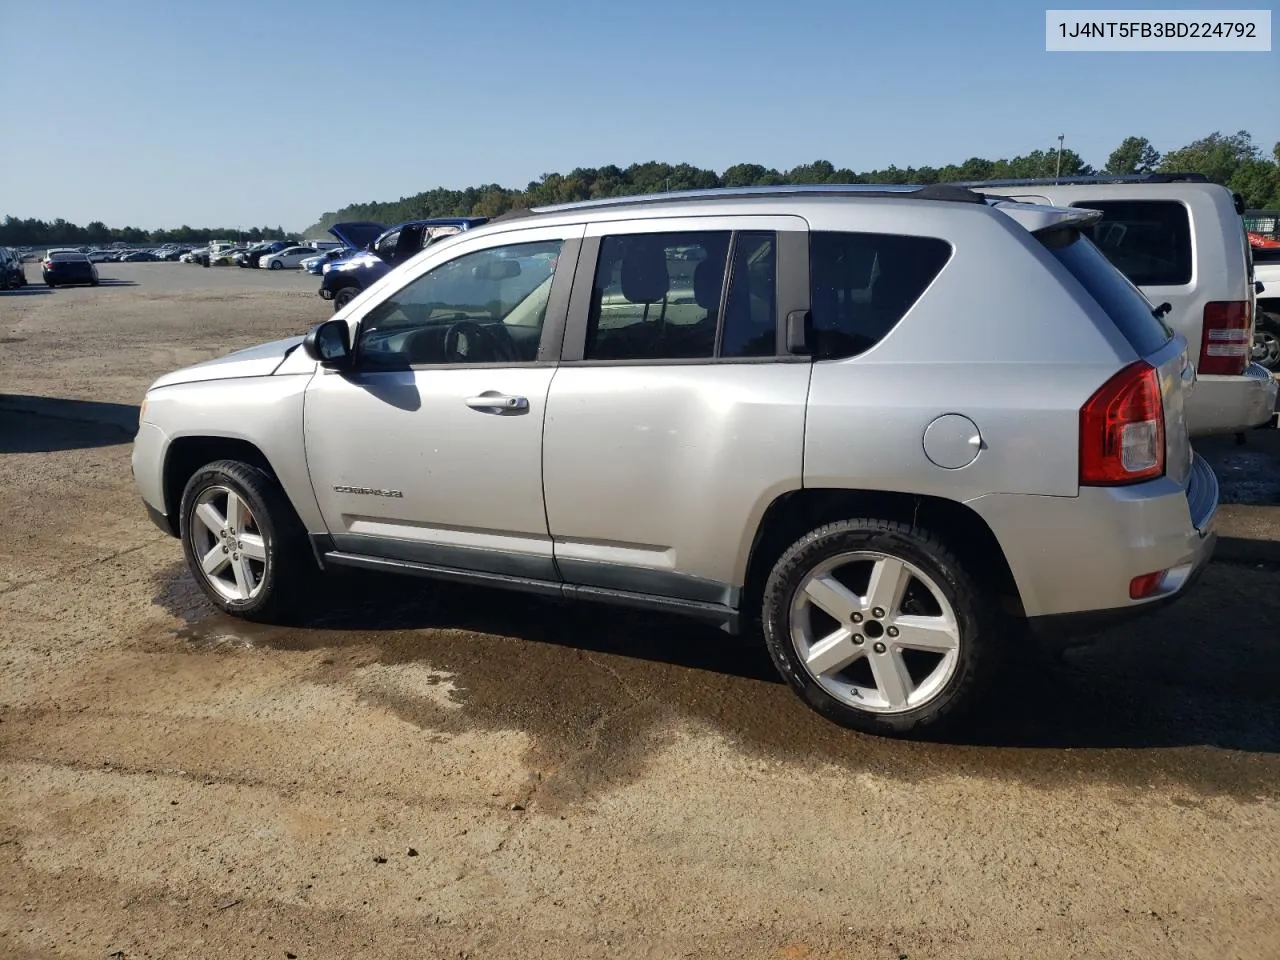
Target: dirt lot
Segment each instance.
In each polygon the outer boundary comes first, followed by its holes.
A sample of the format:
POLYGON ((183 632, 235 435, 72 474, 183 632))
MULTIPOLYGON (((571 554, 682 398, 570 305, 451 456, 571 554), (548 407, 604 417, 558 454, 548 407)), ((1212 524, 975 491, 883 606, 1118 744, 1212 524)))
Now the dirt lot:
POLYGON ((103 287, 0 295, 0 956, 42 958, 730 957, 735 958, 1277 958, 1280 930, 1280 436, 1257 433, 1246 446, 1207 444, 1225 482, 1223 557, 1185 601, 1149 619, 1094 638, 1056 664, 1021 667, 963 742, 907 744, 857 736, 820 721, 779 685, 762 650, 699 625, 407 581, 341 580, 307 629, 254 629, 213 615, 180 565, 180 546, 150 526, 130 482, 129 444, 145 384, 168 369, 301 330, 329 313, 311 279, 171 264, 103 265, 103 287))

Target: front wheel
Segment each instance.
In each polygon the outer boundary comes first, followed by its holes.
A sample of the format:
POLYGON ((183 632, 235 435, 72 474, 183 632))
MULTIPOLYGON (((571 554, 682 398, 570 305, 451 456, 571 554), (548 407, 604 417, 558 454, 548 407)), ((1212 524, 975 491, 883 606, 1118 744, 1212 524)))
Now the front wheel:
POLYGON ((338 312, 354 299, 360 292, 359 288, 351 286, 341 288, 336 293, 333 300, 334 308, 334 312, 338 312))
POLYGON ((219 460, 206 465, 187 482, 180 505, 180 534, 187 565, 204 593, 221 611, 250 620, 277 621, 288 618, 295 610, 307 581, 317 570, 301 523, 278 483, 259 467, 233 460, 219 460))
POLYGON ((998 604, 994 594, 971 576, 941 538, 907 524, 877 519, 854 519, 822 526, 799 539, 778 559, 766 583, 761 617, 769 653, 782 676, 811 708, 841 725, 876 734, 903 735, 935 730, 956 720, 975 703, 998 668, 1000 646, 998 604))
POLYGON ((1260 311, 1255 326, 1253 350, 1253 360, 1272 372, 1280 372, 1280 314, 1260 311))
POLYGON ((270 270, 278 270, 283 269, 283 263, 278 260, 271 260, 270 263, 270 270))

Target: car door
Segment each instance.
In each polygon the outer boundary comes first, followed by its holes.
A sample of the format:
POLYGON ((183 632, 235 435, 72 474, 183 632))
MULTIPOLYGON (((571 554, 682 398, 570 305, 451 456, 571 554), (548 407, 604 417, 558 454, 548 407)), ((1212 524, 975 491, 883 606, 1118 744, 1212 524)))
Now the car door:
POLYGON ((787 355, 781 331, 786 314, 808 308, 807 226, 803 218, 775 216, 718 216, 595 223, 588 226, 576 278, 561 366, 552 384, 544 433, 544 480, 547 514, 558 570, 566 582, 591 589, 645 594, 722 608, 735 606, 755 526, 774 497, 801 484, 806 395, 811 367, 808 358, 787 355))
POLYGON ((582 225, 508 231, 458 243, 414 264, 351 319, 354 367, 343 373, 320 369, 308 389, 305 407, 306 453, 314 490, 335 550, 400 561, 546 580, 556 580, 542 494, 542 433, 548 388, 554 374, 582 225))

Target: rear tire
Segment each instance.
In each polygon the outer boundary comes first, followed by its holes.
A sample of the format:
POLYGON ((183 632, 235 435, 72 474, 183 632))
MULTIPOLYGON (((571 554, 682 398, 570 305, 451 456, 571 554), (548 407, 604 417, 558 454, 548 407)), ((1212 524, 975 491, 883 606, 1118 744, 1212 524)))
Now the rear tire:
POLYGON ((821 526, 800 538, 776 561, 764 588, 761 620, 767 646, 778 672, 809 707, 838 724, 873 734, 903 736, 934 732, 957 723, 980 699, 1000 667, 1004 645, 1003 619, 995 592, 968 572, 940 536, 904 523, 864 517, 821 526))
POLYGON ((221 611, 250 621, 286 622, 299 610, 305 587, 319 573, 302 524, 278 483, 261 468, 236 460, 218 460, 203 466, 188 480, 181 499, 179 519, 183 553, 191 573, 206 596, 221 611))

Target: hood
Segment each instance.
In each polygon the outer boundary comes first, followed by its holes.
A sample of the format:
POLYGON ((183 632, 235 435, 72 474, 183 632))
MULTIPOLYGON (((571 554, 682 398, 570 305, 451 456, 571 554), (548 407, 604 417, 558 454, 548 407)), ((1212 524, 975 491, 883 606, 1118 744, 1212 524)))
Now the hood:
POLYGON ((328 232, 346 246, 359 250, 365 248, 387 229, 384 225, 369 221, 354 221, 335 224, 328 228, 328 232))
POLYGON ((291 350, 302 343, 304 336, 295 336, 236 351, 225 356, 198 363, 163 375, 151 385, 151 389, 183 383, 222 379, 265 376, 272 374, 291 350))

